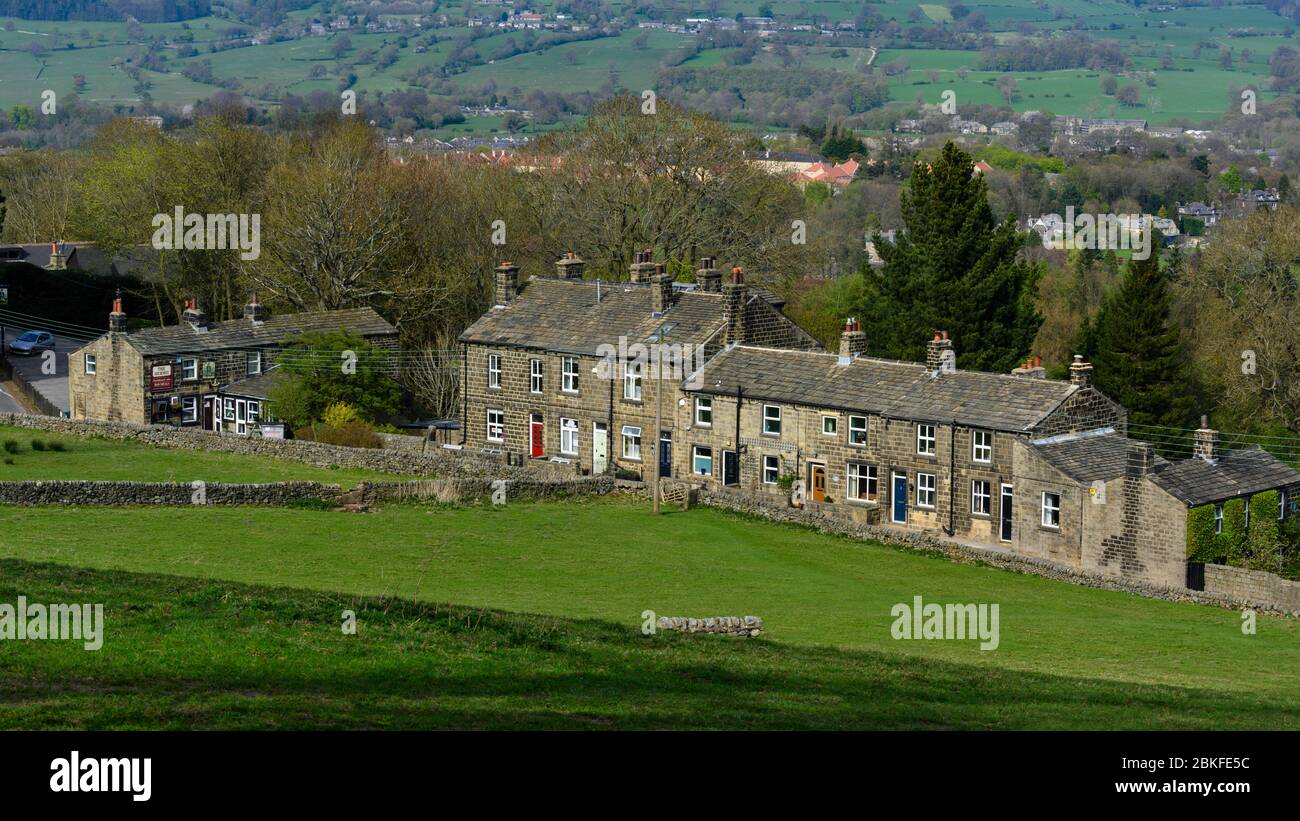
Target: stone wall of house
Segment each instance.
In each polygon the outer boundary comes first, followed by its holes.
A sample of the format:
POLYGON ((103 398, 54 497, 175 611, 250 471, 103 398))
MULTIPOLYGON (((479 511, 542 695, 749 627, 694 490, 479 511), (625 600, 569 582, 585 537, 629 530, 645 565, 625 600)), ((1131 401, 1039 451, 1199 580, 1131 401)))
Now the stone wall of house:
POLYGON ((1207 563, 1204 568, 1205 592, 1225 597, 1244 606, 1267 605, 1276 605, 1290 611, 1300 613, 1300 582, 1288 580, 1268 572, 1207 563))
POLYGON ((1068 398, 1034 429, 1032 438, 1039 439, 1069 433, 1112 427, 1123 434, 1127 428, 1127 414, 1123 407, 1103 394, 1094 387, 1089 386, 1081 389, 1068 398))
POLYGON ((573 467, 542 461, 532 463, 526 467, 509 463, 505 455, 488 453, 470 449, 432 448, 425 454, 401 450, 352 448, 298 440, 275 440, 207 432, 196 429, 85 420, 73 420, 23 414, 0 414, 0 425, 10 425, 81 436, 94 436, 180 449, 195 449, 287 459, 317 466, 367 469, 387 473, 447 477, 536 478, 540 477, 569 478, 574 475, 573 467))
POLYGON ((343 495, 339 485, 296 481, 255 484, 238 484, 199 482, 139 482, 119 481, 36 480, 26 481, 0 482, 0 504, 25 505, 72 505, 91 506, 114 505, 282 505, 301 500, 337 501, 343 495))
POLYGON ((819 342, 765 299, 756 295, 749 299, 744 308, 744 319, 743 344, 749 345, 800 350, 817 351, 824 350, 819 342))
MULTIPOLYGON (((1128 592, 1169 601, 1198 603, 1236 609, 1243 603, 1231 594, 1210 589, 1210 569, 1207 565, 1206 591, 1192 591, 1183 586, 1185 581, 1175 585, 1164 585, 1077 569, 1048 559, 1016 554, 1002 549, 979 547, 944 539, 936 535, 866 523, 825 507, 801 510, 738 491, 700 488, 694 497, 699 504, 778 522, 808 527, 820 532, 854 539, 875 541, 908 549, 939 553, 959 561, 975 561, 1008 570, 1095 588, 1128 592)), ((1300 609, 1294 605, 1288 594, 1275 600, 1255 599, 1250 605, 1263 611, 1300 617, 1300 609)), ((1255 595, 1265 595, 1270 588, 1261 585, 1255 589, 1255 595)))
POLYGON ((1131 473, 1105 483, 1104 503, 1087 503, 1082 542, 1082 566, 1084 570, 1128 579, 1133 578, 1170 586, 1185 586, 1187 573, 1186 546, 1187 507, 1141 474, 1131 473))
POLYGON ((69 398, 72 418, 81 420, 92 419, 144 424, 147 420, 147 408, 145 390, 147 377, 142 356, 118 334, 107 334, 68 355, 69 398), (96 357, 96 373, 87 375, 85 365, 86 353, 96 357))

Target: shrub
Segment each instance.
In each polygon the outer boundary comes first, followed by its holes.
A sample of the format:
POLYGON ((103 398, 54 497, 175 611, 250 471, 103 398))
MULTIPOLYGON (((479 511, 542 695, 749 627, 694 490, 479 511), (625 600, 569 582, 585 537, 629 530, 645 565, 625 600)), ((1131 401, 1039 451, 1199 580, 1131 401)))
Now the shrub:
POLYGON ((52 441, 47 444, 48 449, 55 452, 64 452, 66 448, 65 444, 60 441, 52 441))
POLYGON ((316 441, 324 443, 349 447, 366 448, 382 448, 382 442, 371 425, 361 421, 352 421, 336 427, 321 426, 314 430, 316 441))
POLYGON ((338 428, 352 422, 361 421, 360 415, 354 407, 344 402, 336 402, 326 406, 321 419, 325 427, 338 428))
POLYGON ((1189 561, 1208 563, 1212 563, 1223 554, 1219 545, 1219 538, 1215 531, 1215 505, 1211 504, 1192 508, 1188 513, 1186 536, 1187 542, 1187 557, 1189 561))
POLYGON ((1220 539, 1221 551, 1220 555, 1226 557, 1226 563, 1235 566, 1242 566, 1246 553, 1245 500, 1241 498, 1228 500, 1224 504, 1224 511, 1223 532, 1220 539))
POLYGON ((1281 551, 1281 537, 1277 515, 1279 507, 1279 495, 1277 491, 1271 490, 1255 494, 1249 499, 1251 524, 1247 536, 1247 544, 1249 555, 1247 566, 1255 569, 1268 570, 1274 572, 1278 570, 1281 551))
POLYGON ((30 444, 33 451, 42 452, 46 450, 46 444, 43 440, 37 439, 33 439, 30 444))
POLYGON ((13 458, 8 457, 4 459, 4 463, 7 465, 14 465, 15 463, 13 458))
POLYGON ((4 451, 10 454, 14 454, 18 452, 20 447, 18 441, 11 439, 3 441, 3 447, 4 451))

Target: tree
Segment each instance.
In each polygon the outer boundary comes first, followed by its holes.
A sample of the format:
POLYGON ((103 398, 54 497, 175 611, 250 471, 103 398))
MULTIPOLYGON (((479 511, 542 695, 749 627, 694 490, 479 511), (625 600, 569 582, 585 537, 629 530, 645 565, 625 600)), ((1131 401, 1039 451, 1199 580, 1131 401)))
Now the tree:
POLYGON ((1106 298, 1092 329, 1095 367, 1094 381, 1098 388, 1129 411, 1129 423, 1136 425, 1185 427, 1193 418, 1191 375, 1180 329, 1171 316, 1172 299, 1167 274, 1161 270, 1158 251, 1153 251, 1145 260, 1130 260, 1119 289, 1106 298))
POLYGON ((1140 103, 1140 91, 1138 87, 1134 85, 1125 85, 1116 92, 1116 98, 1122 105, 1130 107, 1137 107, 1140 103))
POLYGON ((390 376, 393 360, 387 352, 375 348, 363 337, 349 332, 335 331, 303 334, 287 342, 277 360, 279 368, 284 369, 286 377, 273 387, 268 398, 269 414, 297 428, 322 420, 326 407, 339 403, 347 404, 363 419, 371 422, 392 415, 400 409, 401 395, 399 386, 390 376), (350 368, 344 367, 354 353, 356 363, 350 368))
POLYGON ((973 173, 972 157, 948 142, 933 164, 916 163, 900 203, 904 229, 891 244, 878 234, 872 238, 884 264, 878 275, 868 273, 870 289, 861 315, 870 318, 883 355, 906 359, 923 359, 925 343, 935 330, 947 330, 955 341, 960 367, 1006 373, 1028 354, 1041 322, 1032 302, 1043 267, 1018 258, 1023 239, 1013 218, 997 221, 989 204, 985 176, 973 173))

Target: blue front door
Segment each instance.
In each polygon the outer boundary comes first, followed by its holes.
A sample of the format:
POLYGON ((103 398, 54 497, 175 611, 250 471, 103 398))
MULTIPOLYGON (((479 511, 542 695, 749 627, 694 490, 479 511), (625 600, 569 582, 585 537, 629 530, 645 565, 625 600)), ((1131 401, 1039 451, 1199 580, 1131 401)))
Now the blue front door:
POLYGON ((893 513, 892 520, 897 523, 905 523, 907 519, 907 475, 895 473, 893 477, 892 509, 893 513))

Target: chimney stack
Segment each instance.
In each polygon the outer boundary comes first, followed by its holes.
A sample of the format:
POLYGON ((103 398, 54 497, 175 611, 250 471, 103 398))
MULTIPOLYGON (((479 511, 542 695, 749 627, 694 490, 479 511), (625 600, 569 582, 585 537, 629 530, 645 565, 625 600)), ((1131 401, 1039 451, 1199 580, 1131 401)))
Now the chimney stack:
POLYGON ((516 296, 518 289, 518 279, 519 267, 508 261, 503 261, 494 270, 494 306, 501 306, 506 305, 516 296))
POLYGON ((1022 378, 1042 379, 1046 379, 1046 369, 1042 366, 1040 358, 1031 356, 1027 358, 1023 364, 1011 371, 1011 375, 1022 378))
POLYGON ((1199 429, 1194 432, 1193 455, 1213 464, 1216 460, 1216 454, 1219 443, 1219 432, 1208 427, 1208 416, 1202 415, 1199 429))
POLYGON ((579 257, 571 251, 556 261, 557 274, 559 279, 566 280, 582 280, 585 266, 585 262, 579 257))
POLYGON ((931 373, 936 374, 944 370, 955 370, 955 355, 952 344, 947 331, 936 330, 933 339, 927 343, 927 368, 931 373))
POLYGON ((857 355, 865 354, 867 345, 866 334, 861 331, 859 319, 851 318, 846 321, 840 340, 839 356, 841 364, 849 364, 857 355))
POLYGON ((673 302, 673 277, 664 271, 664 266, 658 265, 651 284, 652 288, 652 311, 656 314, 661 315, 669 309, 673 302))
POLYGON ((657 269, 653 261, 653 252, 649 250, 636 252, 632 265, 629 270, 629 278, 631 282, 643 284, 650 282, 652 276, 656 273, 657 269))
POLYGON ((264 322, 266 318, 267 314, 266 308, 258 302, 256 292, 251 292, 249 302, 243 307, 243 318, 256 325, 264 322))
POLYGON ((186 298, 185 307, 182 313, 182 320, 190 325, 197 330, 201 330, 206 329, 208 322, 208 318, 206 314, 199 306, 198 299, 195 297, 186 298))
POLYGON ((1126 475, 1130 477, 1141 477, 1149 474, 1154 466, 1154 445, 1144 442, 1132 442, 1128 448, 1126 475))
POLYGON ((716 258, 710 256, 701 258, 700 265, 695 274, 696 283, 699 290, 705 292, 720 292, 722 272, 716 267, 716 258))
POLYGON ((1077 354, 1073 356, 1073 361, 1069 368, 1071 384, 1084 388, 1091 387, 1092 383, 1093 367, 1091 364, 1084 361, 1082 355, 1077 354))
POLYGON ((123 309, 123 303, 120 289, 118 289, 112 304, 112 309, 109 315, 108 329, 110 333, 125 333, 127 330, 127 317, 123 309))
POLYGON ((724 299, 725 335, 725 343, 730 344, 742 344, 746 341, 745 304, 746 288, 744 282, 743 268, 737 266, 732 268, 730 280, 723 288, 724 299))

